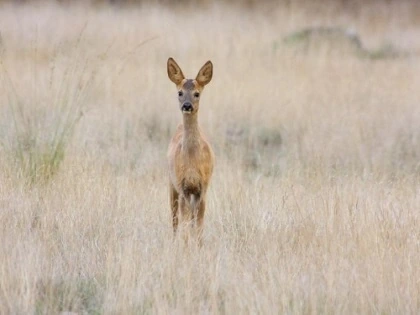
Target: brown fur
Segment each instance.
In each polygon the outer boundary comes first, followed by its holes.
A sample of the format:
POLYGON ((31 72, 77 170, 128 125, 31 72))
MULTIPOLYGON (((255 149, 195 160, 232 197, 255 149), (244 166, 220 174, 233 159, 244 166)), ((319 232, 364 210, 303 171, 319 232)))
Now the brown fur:
POLYGON ((173 227, 174 233, 176 233, 180 221, 184 223, 193 225, 197 234, 199 241, 201 241, 206 200, 206 195, 213 169, 214 161, 214 155, 210 145, 203 135, 198 125, 197 116, 199 105, 199 98, 196 93, 201 93, 205 85, 209 83, 212 77, 212 65, 209 60, 200 70, 195 80, 186 80, 180 68, 172 58, 169 58, 167 68, 169 77, 176 85, 181 96, 179 96, 180 108, 182 110, 185 103, 193 104, 191 112, 183 112, 183 124, 179 125, 174 136, 170 142, 168 150, 170 193, 170 204, 172 213, 173 227))

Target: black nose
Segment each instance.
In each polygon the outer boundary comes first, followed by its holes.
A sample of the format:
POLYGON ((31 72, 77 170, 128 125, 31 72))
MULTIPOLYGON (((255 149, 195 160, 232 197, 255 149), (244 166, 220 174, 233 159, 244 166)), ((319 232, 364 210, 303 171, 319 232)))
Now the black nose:
POLYGON ((182 110, 185 111, 192 111, 193 108, 191 103, 187 102, 182 105, 182 110))

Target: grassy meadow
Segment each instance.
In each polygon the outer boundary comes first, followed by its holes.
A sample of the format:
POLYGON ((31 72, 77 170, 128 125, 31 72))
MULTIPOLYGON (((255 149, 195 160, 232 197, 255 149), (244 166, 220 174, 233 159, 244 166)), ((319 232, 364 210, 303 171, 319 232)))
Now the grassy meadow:
POLYGON ((0 5, 0 314, 232 314, 420 314, 420 6, 413 1, 393 2, 324 2, 316 4, 298 1, 251 8, 221 3, 162 5, 151 3, 136 7, 125 7, 42 4, 0 5), (185 247, 182 241, 173 240, 167 187, 166 150, 172 134, 181 120, 176 89, 167 77, 166 60, 172 55, 188 77, 193 77, 208 59, 214 63, 213 80, 205 89, 200 102, 199 123, 215 149, 216 165, 208 196, 203 248, 185 247))

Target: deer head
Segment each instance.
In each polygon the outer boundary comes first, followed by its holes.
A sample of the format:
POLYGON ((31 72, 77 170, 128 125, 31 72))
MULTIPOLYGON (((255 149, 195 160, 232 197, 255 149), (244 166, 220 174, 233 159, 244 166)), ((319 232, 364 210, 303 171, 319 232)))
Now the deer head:
POLYGON ((179 107, 183 114, 188 115, 192 114, 196 114, 199 108, 199 103, 200 97, 205 85, 206 85, 211 81, 213 72, 213 66, 211 61, 207 61, 202 67, 198 73, 195 79, 186 79, 181 69, 178 65, 173 58, 169 58, 167 64, 167 68, 168 76, 171 81, 176 84, 178 92, 179 107))

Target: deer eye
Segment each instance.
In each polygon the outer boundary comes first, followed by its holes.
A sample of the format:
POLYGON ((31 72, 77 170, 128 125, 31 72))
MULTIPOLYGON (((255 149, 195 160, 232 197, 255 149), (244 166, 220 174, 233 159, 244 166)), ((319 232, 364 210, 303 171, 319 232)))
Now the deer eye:
POLYGON ((195 94, 194 92, 194 97, 197 98, 200 96, 200 93, 196 92, 195 94))
POLYGON ((178 91, 178 96, 181 96, 179 97, 183 96, 183 92, 182 91, 178 91))

